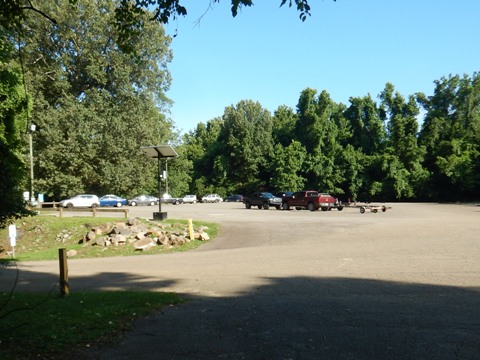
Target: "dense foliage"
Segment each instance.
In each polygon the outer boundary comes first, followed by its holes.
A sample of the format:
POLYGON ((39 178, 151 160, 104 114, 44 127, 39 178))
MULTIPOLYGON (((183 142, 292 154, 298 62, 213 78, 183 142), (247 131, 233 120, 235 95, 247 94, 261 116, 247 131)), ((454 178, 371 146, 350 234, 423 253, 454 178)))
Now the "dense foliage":
POLYGON ((59 6, 51 2, 43 4, 43 10, 58 19, 54 27, 41 16, 29 16, 18 34, 24 41, 21 45, 21 53, 25 68, 25 78, 28 89, 33 98, 32 120, 38 127, 34 134, 35 168, 35 189, 37 193, 44 193, 47 198, 58 199, 78 193, 91 192, 99 194, 112 193, 126 196, 132 194, 152 192, 156 187, 157 162, 146 159, 141 150, 140 146, 159 145, 167 142, 174 137, 172 124, 164 114, 169 102, 165 95, 170 83, 170 75, 166 68, 172 57, 169 47, 170 39, 165 34, 162 26, 153 22, 147 22, 142 33, 131 37, 129 46, 134 51, 125 53, 119 45, 114 16, 115 2, 111 0, 82 0, 78 11, 72 12, 68 1, 59 6))
POLYGON ((0 201, 0 228, 5 226, 16 218, 26 214, 22 200, 22 192, 27 186, 25 181, 27 173, 23 159, 22 152, 23 148, 22 137, 27 128, 28 99, 22 82, 21 67, 14 59, 14 49, 11 43, 7 41, 6 34, 0 29, 0 169, 0 194, 2 194, 2 201, 0 201))
POLYGON ((185 135, 183 147, 186 156, 193 164, 191 192, 202 194, 212 190, 224 195, 232 192, 247 193, 257 190, 292 191, 308 188, 335 194, 345 200, 418 200, 451 201, 480 199, 480 78, 478 72, 471 76, 451 76, 437 81, 433 97, 419 93, 405 98, 388 82, 376 101, 371 96, 351 97, 348 106, 334 102, 326 91, 319 92, 309 88, 300 94, 296 111, 281 105, 272 115, 258 103, 248 100, 226 108, 223 116, 198 125, 196 129, 185 135))

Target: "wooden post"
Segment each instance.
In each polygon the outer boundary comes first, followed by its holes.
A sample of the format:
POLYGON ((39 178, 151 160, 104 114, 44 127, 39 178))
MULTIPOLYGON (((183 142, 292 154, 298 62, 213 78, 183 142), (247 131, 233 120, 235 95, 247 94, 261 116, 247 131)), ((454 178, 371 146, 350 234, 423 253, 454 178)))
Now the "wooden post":
POLYGON ((93 216, 94 217, 96 217, 96 207, 94 207, 92 208, 93 216))
POLYGON ((62 217, 63 217, 64 211, 63 212, 63 207, 60 207, 59 210, 59 216, 62 217))
POLYGON ((68 295, 70 291, 69 287, 68 278, 68 266, 66 253, 66 249, 64 248, 60 248, 59 250, 59 254, 60 276, 60 291, 62 296, 68 295))
POLYGON ((190 240, 194 240, 193 227, 192 219, 188 219, 188 224, 190 240))

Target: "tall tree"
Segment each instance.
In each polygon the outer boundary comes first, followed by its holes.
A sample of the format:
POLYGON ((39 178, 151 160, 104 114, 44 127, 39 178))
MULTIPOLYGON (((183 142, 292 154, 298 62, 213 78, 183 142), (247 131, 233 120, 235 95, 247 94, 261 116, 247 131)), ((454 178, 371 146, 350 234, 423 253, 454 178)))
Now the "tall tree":
POLYGON ((428 175, 427 171, 422 167, 425 151, 424 147, 420 147, 417 140, 418 130, 417 116, 419 115, 419 107, 413 95, 409 97, 408 102, 397 92, 395 92, 394 87, 391 83, 387 83, 384 91, 380 94, 381 106, 385 112, 387 119, 388 142, 389 164, 390 168, 389 175, 384 183, 384 192, 392 194, 398 199, 403 199, 414 198, 416 194, 422 187, 423 182, 427 179, 428 175))
POLYGON ((169 88, 170 76, 166 67, 171 58, 168 38, 159 24, 147 22, 143 32, 131 38, 130 45, 134 48, 134 52, 125 53, 117 42, 118 36, 114 24, 115 0, 78 0, 79 10, 72 13, 68 2, 56 5, 54 1, 44 2, 43 7, 58 20, 57 25, 53 27, 38 16, 30 18, 22 30, 26 41, 22 48, 25 62, 29 70, 26 75, 28 86, 35 99, 33 116, 39 128, 34 146, 37 154, 36 170, 40 191, 56 199, 78 192, 86 191, 100 193, 114 192, 126 196, 155 190, 156 165, 145 159, 140 149, 143 145, 157 145, 165 143, 173 136, 172 125, 161 112, 168 102, 164 92, 169 88))
MULTIPOLYGON (((213 172, 216 157, 222 154, 223 144, 218 140, 223 126, 223 119, 219 117, 207 121, 207 123, 199 123, 195 130, 189 132, 184 138, 185 156, 192 161, 192 175, 193 183, 190 184, 190 192, 197 194, 205 194, 219 191, 215 187, 213 172)), ((219 169, 217 167, 217 178, 219 173, 219 169)), ((218 167, 218 159, 217 166, 218 167)))
POLYGON ((223 117, 224 122, 222 131, 219 139, 224 145, 222 154, 226 158, 225 165, 223 168, 228 176, 228 181, 232 187, 249 191, 263 184, 264 187, 269 182, 270 176, 267 171, 267 165, 273 154, 272 129, 272 118, 270 112, 262 107, 260 103, 249 100, 244 100, 239 102, 236 106, 230 106, 225 109, 223 117))
POLYGON ((13 59, 13 47, 7 40, 4 32, 0 29, 0 169, 0 191, 2 198, 0 205, 0 228, 4 227, 9 224, 16 218, 28 213, 24 208, 24 204, 22 200, 22 193, 27 187, 27 175, 22 155, 22 149, 25 145, 22 136, 26 132, 28 117, 28 100, 22 82, 21 66, 13 59))
POLYGON ((302 175, 303 174, 304 162, 307 155, 304 147, 297 141, 293 140, 287 147, 283 147, 279 142, 274 147, 274 155, 270 164, 272 176, 270 183, 272 188, 279 192, 284 191, 295 191, 304 189, 305 179, 302 175))
POLYGON ((349 99, 350 105, 344 113, 345 117, 351 126, 352 136, 351 140, 354 147, 362 150, 366 155, 370 155, 384 151, 386 144, 386 131, 383 117, 380 110, 377 105, 373 100, 370 95, 363 97, 352 97, 349 99))
POLYGON ((432 174, 426 187, 425 192, 429 198, 438 198, 452 200, 478 198, 478 189, 480 182, 480 73, 474 73, 472 77, 465 75, 461 77, 457 75, 435 81, 435 88, 433 96, 428 97, 423 94, 419 94, 419 99, 427 113, 424 120, 419 139, 421 144, 425 146, 427 151, 425 166, 432 174))

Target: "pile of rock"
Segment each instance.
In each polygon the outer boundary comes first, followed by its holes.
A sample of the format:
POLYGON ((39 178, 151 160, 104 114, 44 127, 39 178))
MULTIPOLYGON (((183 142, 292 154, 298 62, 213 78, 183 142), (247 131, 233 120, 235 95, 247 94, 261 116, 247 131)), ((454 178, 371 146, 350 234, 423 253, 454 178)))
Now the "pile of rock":
POLYGON ((208 227, 202 226, 193 229, 193 238, 190 238, 188 226, 177 224, 156 224, 148 222, 144 223, 135 218, 124 222, 108 223, 92 227, 83 237, 80 241, 80 243, 88 244, 105 247, 110 246, 121 246, 123 245, 132 246, 135 251, 146 251, 157 246, 165 246, 170 247, 183 245, 195 239, 207 242, 210 238, 207 232, 208 227))

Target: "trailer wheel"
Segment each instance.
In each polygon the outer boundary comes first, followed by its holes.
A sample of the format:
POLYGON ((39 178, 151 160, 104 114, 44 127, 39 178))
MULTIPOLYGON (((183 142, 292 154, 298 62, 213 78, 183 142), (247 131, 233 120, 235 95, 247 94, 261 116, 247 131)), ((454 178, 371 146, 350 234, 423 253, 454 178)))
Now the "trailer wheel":
POLYGON ((382 212, 386 212, 387 208, 386 210, 386 206, 382 206, 382 212))
POLYGON ((378 210, 377 209, 373 209, 372 211, 373 213, 377 213, 378 210))
POLYGON ((365 213, 365 207, 360 207, 360 212, 361 214, 365 213))

